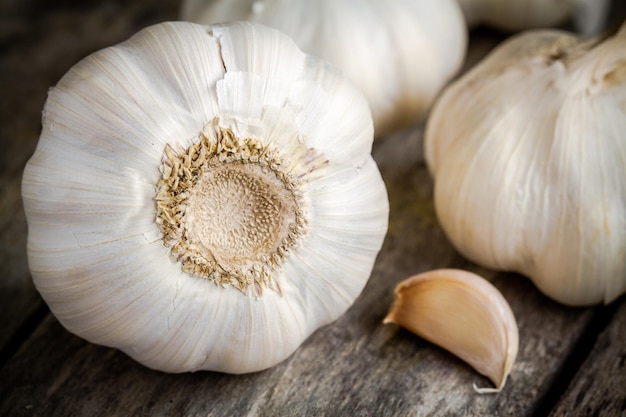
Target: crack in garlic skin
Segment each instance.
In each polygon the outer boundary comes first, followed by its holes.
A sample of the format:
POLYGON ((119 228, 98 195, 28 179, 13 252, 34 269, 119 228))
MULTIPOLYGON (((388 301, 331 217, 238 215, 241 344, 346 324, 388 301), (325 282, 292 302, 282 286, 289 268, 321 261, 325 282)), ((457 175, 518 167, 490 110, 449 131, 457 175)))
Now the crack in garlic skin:
POLYGON ((239 139, 231 130, 219 127, 215 124, 215 136, 201 131, 200 141, 177 153, 167 145, 164 151, 161 178, 158 184, 155 199, 157 210, 156 221, 161 230, 165 246, 169 248, 172 258, 181 264, 184 271, 190 275, 208 279, 221 286, 232 285, 243 292, 261 296, 267 287, 281 293, 280 284, 272 277, 290 251, 307 232, 307 224, 299 179, 284 168, 284 156, 277 150, 253 138, 239 139))

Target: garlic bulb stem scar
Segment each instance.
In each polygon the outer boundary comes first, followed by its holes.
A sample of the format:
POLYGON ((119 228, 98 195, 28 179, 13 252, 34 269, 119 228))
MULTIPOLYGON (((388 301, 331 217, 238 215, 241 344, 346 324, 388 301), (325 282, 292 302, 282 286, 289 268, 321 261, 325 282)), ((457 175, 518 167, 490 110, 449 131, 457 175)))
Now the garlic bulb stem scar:
POLYGON ((217 137, 209 139, 204 131, 201 140, 177 155, 168 145, 165 149, 162 170, 163 175, 157 186, 157 221, 163 234, 165 245, 171 249, 172 256, 183 265, 183 270, 193 275, 209 279, 220 285, 232 285, 243 291, 253 290, 255 295, 261 296, 264 288, 269 287, 279 291, 276 282, 272 282, 271 276, 291 249, 306 232, 303 195, 297 178, 284 168, 280 151, 252 138, 241 140, 230 130, 214 125, 211 131, 217 137))

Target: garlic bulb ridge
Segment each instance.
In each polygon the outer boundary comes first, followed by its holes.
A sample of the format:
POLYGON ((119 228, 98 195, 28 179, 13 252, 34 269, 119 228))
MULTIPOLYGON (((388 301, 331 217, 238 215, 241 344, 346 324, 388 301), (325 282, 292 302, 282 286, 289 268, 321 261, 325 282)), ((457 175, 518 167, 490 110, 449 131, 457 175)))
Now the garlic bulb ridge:
POLYGON ((626 159, 626 29, 625 25, 618 34, 605 40, 580 41, 573 35, 556 31, 526 32, 507 41, 463 77, 446 89, 434 107, 427 125, 425 140, 426 159, 435 180, 435 204, 438 217, 446 233, 458 250, 470 259, 493 269, 516 271, 529 276, 544 293, 560 302, 572 305, 586 305, 611 302, 626 291, 626 159))
POLYGON ((169 372, 206 370, 240 373, 263 370, 287 358, 316 329, 337 319, 353 302, 366 284, 387 229, 388 205, 384 183, 370 154, 373 138, 371 114, 364 96, 332 67, 301 52, 288 37, 275 30, 249 22, 207 26, 176 21, 148 27, 121 44, 94 53, 74 66, 50 92, 44 111, 42 134, 36 150, 24 171, 22 190, 29 228, 28 257, 34 283, 55 316, 70 331, 94 343, 116 347, 148 367, 169 372))
POLYGON ((380 137, 395 130, 412 125, 425 116, 435 97, 441 89, 459 70, 464 60, 467 43, 467 30, 461 9, 456 0, 425 1, 421 0, 396 0, 389 2, 374 0, 217 0, 187 0, 182 3, 181 19, 198 23, 207 24, 229 21, 248 20, 276 28, 290 36, 303 51, 321 58, 338 67, 356 84, 366 97, 373 115, 376 136, 380 137))

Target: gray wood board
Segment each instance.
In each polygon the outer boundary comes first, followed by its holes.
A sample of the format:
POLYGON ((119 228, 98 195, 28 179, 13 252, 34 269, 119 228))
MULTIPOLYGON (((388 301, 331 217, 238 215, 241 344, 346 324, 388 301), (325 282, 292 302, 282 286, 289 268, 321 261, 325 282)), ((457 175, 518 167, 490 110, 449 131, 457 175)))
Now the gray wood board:
POLYGON ((597 323, 597 331, 602 330, 596 339, 590 336, 589 341, 593 348, 582 364, 561 400, 557 405, 551 415, 552 417, 578 415, 610 417, 626 415, 626 304, 622 301, 619 305, 615 305, 610 311, 617 310, 604 329, 602 320, 597 323))

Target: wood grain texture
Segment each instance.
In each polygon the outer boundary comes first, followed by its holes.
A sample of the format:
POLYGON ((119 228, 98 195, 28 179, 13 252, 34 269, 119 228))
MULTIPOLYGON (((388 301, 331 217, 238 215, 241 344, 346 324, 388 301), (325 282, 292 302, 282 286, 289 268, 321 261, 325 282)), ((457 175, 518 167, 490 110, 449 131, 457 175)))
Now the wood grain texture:
MULTIPOLYGON (((174 375, 148 370, 118 351, 85 342, 65 330, 49 313, 0 371, 0 416, 362 416, 531 416, 552 406, 553 387, 563 383, 564 368, 596 323, 594 309, 566 308, 547 299, 524 277, 485 270, 463 259, 453 248, 437 223, 432 198, 432 182, 421 158, 422 125, 377 142, 373 151, 388 188, 391 210, 389 231, 368 285, 349 311, 334 323, 315 332, 288 360, 264 372, 237 376, 208 372, 174 375), (439 267, 464 268, 490 279, 510 303, 520 330, 520 352, 504 391, 496 395, 477 395, 471 385, 488 386, 490 382, 450 354, 393 325, 382 325, 382 320, 391 306, 395 284, 411 275, 439 267)), ((17 1, 3 1, 0 6, 0 88, 3 93, 0 110, 0 317, 4 331, 0 339, 0 350, 7 346, 42 303, 31 282, 26 263, 26 225, 19 192, 20 172, 35 146, 40 128, 40 113, 48 90, 71 65, 90 52, 122 40, 149 23, 176 18, 178 1, 86 1, 70 8, 72 2, 17 1)), ((609 411, 619 411, 625 396, 610 387, 623 383, 625 304, 623 296, 616 305, 618 309, 555 411, 557 416, 582 407, 591 414, 608 406, 587 393, 591 389, 603 393, 601 398, 610 399, 609 411), (611 368, 611 378, 601 378, 611 368)), ((469 62, 475 62, 500 39, 491 33, 474 39, 469 62)))
POLYGON ((605 417, 626 415, 626 303, 623 302, 610 310, 618 309, 612 316, 608 325, 593 342, 593 348, 568 388, 564 396, 550 415, 554 417, 577 415, 605 417))

